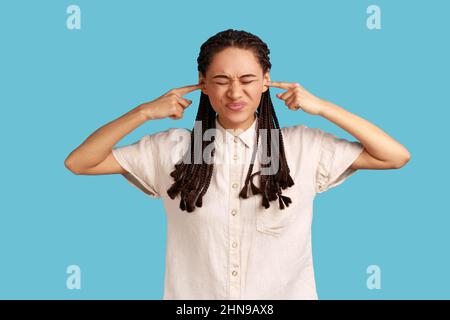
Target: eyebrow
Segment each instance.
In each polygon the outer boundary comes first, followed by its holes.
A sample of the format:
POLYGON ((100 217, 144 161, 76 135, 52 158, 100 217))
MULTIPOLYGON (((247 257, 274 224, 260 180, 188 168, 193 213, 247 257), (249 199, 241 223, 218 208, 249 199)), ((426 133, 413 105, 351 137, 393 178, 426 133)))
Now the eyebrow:
MULTIPOLYGON (((217 75, 213 77, 213 79, 216 78, 227 78, 225 79, 231 78, 225 75, 217 75)), ((256 77, 256 75, 252 74, 246 74, 241 76, 240 77, 240 78, 247 77, 252 77, 250 76, 256 77)))

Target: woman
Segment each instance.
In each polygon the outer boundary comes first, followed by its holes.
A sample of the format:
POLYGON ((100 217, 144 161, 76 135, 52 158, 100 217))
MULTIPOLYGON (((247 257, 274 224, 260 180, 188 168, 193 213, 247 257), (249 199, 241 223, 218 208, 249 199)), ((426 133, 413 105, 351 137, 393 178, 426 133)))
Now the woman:
POLYGON ((316 195, 340 184, 358 169, 387 169, 400 168, 408 162, 410 156, 408 150, 373 124, 329 102, 314 96, 297 83, 271 82, 269 73, 271 66, 268 47, 260 38, 247 32, 230 29, 212 36, 201 47, 198 59, 199 83, 171 90, 159 98, 141 105, 97 130, 66 158, 66 168, 77 174, 105 174, 120 173, 132 184, 154 198, 162 198, 167 216, 167 246, 164 299, 317 299, 311 245, 311 229, 313 201, 316 195), (277 87, 287 91, 276 96, 291 110, 302 110, 312 115, 319 115, 338 125, 359 140, 353 142, 342 139, 319 129, 302 125, 280 128, 270 96, 269 87, 277 87), (181 96, 198 89, 202 90, 194 130, 173 128, 144 137, 131 145, 113 148, 118 141, 145 122, 164 118, 181 119, 184 111, 192 102, 181 96))

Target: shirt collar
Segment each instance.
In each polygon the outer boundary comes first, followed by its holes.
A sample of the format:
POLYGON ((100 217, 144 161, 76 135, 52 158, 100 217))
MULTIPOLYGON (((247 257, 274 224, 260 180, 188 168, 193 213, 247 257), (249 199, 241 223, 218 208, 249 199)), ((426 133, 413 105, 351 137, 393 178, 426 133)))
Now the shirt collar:
POLYGON ((256 130, 257 122, 258 118, 256 117, 251 126, 245 130, 239 129, 234 130, 232 129, 226 129, 220 125, 218 119, 218 115, 216 115, 215 120, 216 128, 221 131, 222 136, 226 137, 226 141, 233 141, 235 137, 241 140, 248 148, 252 148, 256 141, 256 130))

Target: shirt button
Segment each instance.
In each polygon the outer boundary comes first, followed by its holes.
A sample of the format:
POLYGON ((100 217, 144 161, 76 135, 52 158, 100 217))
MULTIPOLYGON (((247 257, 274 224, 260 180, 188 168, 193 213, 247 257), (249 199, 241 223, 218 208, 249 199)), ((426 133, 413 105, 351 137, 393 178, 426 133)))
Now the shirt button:
POLYGON ((235 189, 238 188, 238 184, 237 183, 233 183, 232 187, 235 189))
POLYGON ((234 208, 231 212, 231 213, 234 217, 237 213, 237 210, 235 209, 234 208))
POLYGON ((233 157, 234 160, 237 160, 238 159, 238 155, 235 154, 233 157))
POLYGON ((234 137, 234 142, 237 143, 238 142, 238 138, 236 137, 234 137))
POLYGON ((237 271, 233 271, 232 274, 233 276, 237 276, 238 272, 237 274, 237 271))
POLYGON ((236 243, 238 242, 233 242, 232 245, 233 248, 236 248, 238 244, 236 243))

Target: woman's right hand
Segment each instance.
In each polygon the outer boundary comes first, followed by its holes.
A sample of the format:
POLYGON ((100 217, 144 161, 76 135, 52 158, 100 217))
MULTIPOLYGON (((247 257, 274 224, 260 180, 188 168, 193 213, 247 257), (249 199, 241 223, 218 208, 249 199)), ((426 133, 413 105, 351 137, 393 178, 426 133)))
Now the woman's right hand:
POLYGON ((188 93, 201 88, 201 84, 196 84, 173 89, 169 91, 160 97, 152 101, 143 104, 139 106, 145 115, 148 120, 162 119, 168 117, 175 120, 182 119, 184 111, 192 102, 191 100, 183 98, 182 96, 188 93))

